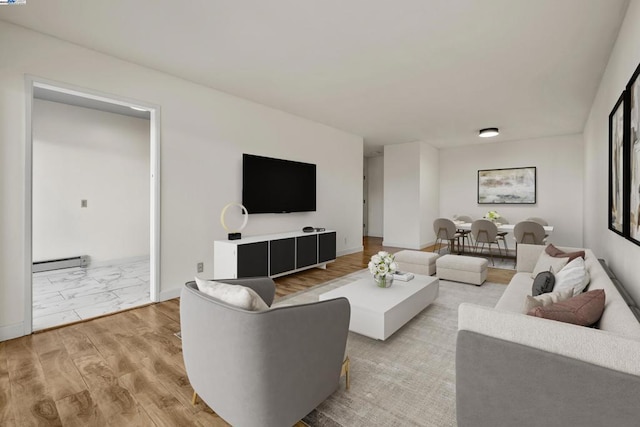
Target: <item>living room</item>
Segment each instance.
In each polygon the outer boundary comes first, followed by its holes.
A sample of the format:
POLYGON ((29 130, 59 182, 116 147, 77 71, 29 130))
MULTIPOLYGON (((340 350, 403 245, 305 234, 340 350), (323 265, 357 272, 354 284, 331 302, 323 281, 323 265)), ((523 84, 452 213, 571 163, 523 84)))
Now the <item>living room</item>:
MULTIPOLYGON (((225 204, 241 201, 242 154, 247 153, 316 164, 318 172, 316 213, 250 216, 244 237, 299 230, 308 225, 336 230, 338 258, 363 252, 362 171, 365 163, 382 163, 384 172, 383 225, 378 230, 386 245, 410 249, 422 249, 435 241, 431 224, 436 217, 463 213, 480 219, 489 209, 476 203, 476 174, 479 169, 537 166, 538 201, 533 207, 498 206, 500 213, 514 221, 532 216, 547 217, 555 228, 551 241, 557 245, 589 248, 609 265, 634 299, 640 302, 639 246, 608 230, 608 186, 609 114, 640 61, 640 1, 549 1, 540 3, 536 23, 555 12, 567 20, 582 13, 592 19, 584 30, 597 35, 584 44, 579 31, 563 39, 556 52, 593 60, 584 64, 588 82, 565 74, 561 55, 545 63, 523 64, 538 71, 521 85, 540 87, 553 102, 515 111, 512 115, 545 117, 549 129, 576 120, 582 125, 556 134, 533 126, 510 138, 509 124, 496 123, 490 111, 511 111, 523 75, 491 69, 505 85, 510 82, 514 98, 484 99, 488 110, 476 116, 476 126, 460 129, 460 143, 437 147, 449 135, 407 136, 401 144, 384 144, 384 137, 374 141, 364 132, 392 119, 374 113, 349 128, 315 119, 313 106, 302 109, 285 99, 269 104, 251 99, 248 92, 231 79, 227 88, 198 83, 209 70, 182 74, 180 56, 168 60, 172 67, 163 70, 163 62, 151 65, 129 59, 130 51, 119 52, 81 40, 94 32, 134 46, 133 35, 116 32, 118 19, 128 14, 129 2, 103 2, 83 11, 81 2, 43 2, 28 0, 25 5, 0 6, 1 68, 0 162, 2 173, 0 227, 0 342, 31 334, 31 320, 27 318, 31 267, 27 241, 29 235, 26 116, 29 94, 25 76, 45 83, 135 100, 160 107, 161 147, 161 200, 159 301, 168 301, 178 297, 185 282, 194 279, 197 263, 204 263, 203 277, 214 276, 213 241, 227 239, 218 219, 225 204), (572 85, 586 84, 574 111, 557 116, 555 92, 563 93, 572 85), (476 142, 479 128, 501 126, 498 142, 476 142), (79 15, 86 12, 88 19, 68 26, 63 15, 79 15), (408 183, 412 200, 394 201, 394 197, 405 193, 408 183), (402 168, 411 173, 410 182, 403 181, 402 168), (420 158, 436 168, 422 169, 420 158), (429 189, 422 192, 420 186, 427 179, 429 189), (369 157, 377 150, 385 155, 369 157), (563 82, 551 77, 562 74, 563 82)), ((148 28, 150 34, 163 34, 153 42, 156 58, 163 59, 163 47, 191 27, 211 25, 193 9, 192 20, 164 33, 148 28)), ((215 41, 194 40, 194 46, 215 59, 215 50, 234 49, 233 24, 225 23, 226 39, 215 41)), ((403 70, 411 70, 411 59, 400 55, 401 47, 385 48, 382 35, 378 54, 373 45, 366 45, 374 53, 358 58, 364 63, 388 54, 388 63, 407 61, 403 70)), ((313 88, 299 86, 270 74, 270 85, 254 76, 262 96, 272 96, 288 85, 303 93, 313 88)), ((154 19, 139 16, 139 35, 145 38, 145 25, 169 24, 177 5, 167 3, 154 19)), ((485 95, 462 86, 448 88, 462 116, 470 115, 464 100, 485 95)), ((281 63, 313 45, 288 51, 275 48, 267 53, 249 50, 246 56, 274 55, 281 63)), ((331 36, 330 28, 317 24, 317 48, 330 41, 339 47, 341 32, 331 36)), ((439 120, 450 114, 451 129, 459 127, 446 99, 437 99, 428 112, 443 109, 439 120)), ((467 9, 479 13, 485 2, 469 2, 448 11, 450 19, 467 9)), ((400 111, 400 116, 426 116, 427 106, 415 103, 410 111, 400 111)), ((366 92, 357 94, 361 103, 395 104, 394 98, 369 99, 366 92)), ((340 29, 361 18, 353 9, 338 20, 340 29)), ((289 61, 290 68, 310 73, 318 64, 289 61)), ((353 76, 338 76, 333 95, 342 93, 353 76)), ((238 74, 253 72, 243 57, 236 65, 238 74)), ((430 2, 422 11, 436 13, 442 2, 430 2)), ((284 25, 291 18, 267 15, 275 19, 273 26, 284 25)), ((507 26, 511 34, 498 34, 495 38, 515 36, 519 29, 507 26)), ((336 64, 356 59, 335 54, 336 64)), ((506 2, 491 2, 496 11, 508 7, 506 2)), ((260 13, 253 10, 247 20, 260 20, 260 13)), ((385 75, 385 68, 375 61, 379 75, 385 75)), ((350 99, 333 98, 335 107, 350 99)), ((281 34, 278 43, 292 38, 290 34, 281 34)), ((234 64, 218 63, 221 72, 234 64)), ((422 2, 409 2, 405 15, 413 7, 422 2)), ((477 70, 467 68, 466 74, 470 79, 477 70)), ((253 39, 268 36, 266 32, 252 35, 253 39)), ((341 70, 328 67, 327 76, 341 70)), ((326 117, 326 111, 316 111, 318 117, 326 117)), ((479 53, 492 53, 490 45, 479 53)), ((415 72, 428 75, 428 67, 415 72)), ((535 48, 524 44, 522 51, 535 48)))

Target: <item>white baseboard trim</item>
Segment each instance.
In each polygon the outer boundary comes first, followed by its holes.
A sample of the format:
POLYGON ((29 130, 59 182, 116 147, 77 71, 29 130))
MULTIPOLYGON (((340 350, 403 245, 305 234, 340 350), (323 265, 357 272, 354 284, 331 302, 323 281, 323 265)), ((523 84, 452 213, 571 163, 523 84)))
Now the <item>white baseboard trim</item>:
POLYGON ((160 292, 160 302, 166 301, 172 299, 179 297, 181 292, 181 287, 177 288, 163 291, 160 292))
POLYGON ((24 330, 24 322, 20 322, 10 325, 0 327, 0 342, 20 337, 25 335, 24 330))
POLYGON ((423 249, 419 246, 418 246, 411 244, 384 241, 383 239, 382 245, 385 246, 393 247, 397 248, 406 249, 418 250, 423 249))
POLYGON ((418 246, 416 246, 409 244, 402 243, 398 243, 383 241, 382 244, 384 246, 396 247, 398 248, 414 250, 421 250, 427 247, 435 245, 435 241, 431 242, 423 243, 418 246))
POLYGON ((93 261, 89 257, 89 263, 87 267, 90 268, 107 266, 116 265, 135 262, 147 260, 151 260, 149 255, 144 255, 142 256, 130 257, 126 258, 114 259, 99 261, 93 261))
POLYGON ((338 257, 355 253, 360 252, 361 252, 365 249, 364 248, 363 246, 358 246, 360 247, 351 248, 340 251, 339 251, 336 253, 337 257, 338 257))

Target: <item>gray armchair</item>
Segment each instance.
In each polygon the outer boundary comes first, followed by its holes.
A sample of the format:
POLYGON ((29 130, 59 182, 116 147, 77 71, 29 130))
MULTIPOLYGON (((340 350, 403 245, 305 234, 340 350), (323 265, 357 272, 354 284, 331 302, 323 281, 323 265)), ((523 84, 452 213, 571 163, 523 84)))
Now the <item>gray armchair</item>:
MULTIPOLYGON (((187 282, 181 292, 180 309, 183 356, 188 377, 194 390, 194 404, 198 396, 223 419, 235 426, 291 426, 308 414, 336 390, 342 373, 346 373, 348 383, 348 359, 344 359, 351 307, 346 297, 309 304, 280 307, 260 312, 244 311, 199 291, 195 282, 187 282)), ((252 288, 270 306, 274 300, 275 284, 270 278, 218 280, 230 284, 239 284, 252 288)))

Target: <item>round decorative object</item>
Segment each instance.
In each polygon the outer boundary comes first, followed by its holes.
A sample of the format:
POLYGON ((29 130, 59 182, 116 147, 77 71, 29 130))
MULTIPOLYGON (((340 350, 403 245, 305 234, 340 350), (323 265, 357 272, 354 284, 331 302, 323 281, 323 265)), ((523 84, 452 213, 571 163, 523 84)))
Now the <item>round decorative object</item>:
POLYGON ((385 288, 386 288, 390 287, 393 283, 393 275, 383 276, 374 275, 374 279, 378 287, 385 288))
POLYGON ((220 220, 221 224, 225 230, 229 233, 237 233, 242 231, 246 227, 248 220, 248 212, 246 208, 242 204, 238 203, 228 203, 223 209, 221 213, 220 220), (241 208, 244 216, 243 224, 236 230, 230 230, 226 224, 225 219, 225 215, 228 209, 233 206, 241 208))

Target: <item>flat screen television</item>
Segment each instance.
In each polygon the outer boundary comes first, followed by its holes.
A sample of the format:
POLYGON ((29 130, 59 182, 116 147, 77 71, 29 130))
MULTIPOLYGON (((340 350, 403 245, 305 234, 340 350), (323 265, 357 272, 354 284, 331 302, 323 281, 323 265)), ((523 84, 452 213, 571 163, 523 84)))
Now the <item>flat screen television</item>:
POLYGON ((307 163, 259 156, 247 154, 243 154, 243 174, 242 203, 246 208, 249 214, 262 213, 276 213, 307 212, 316 210, 316 165, 307 163))

